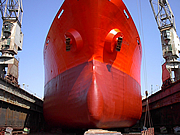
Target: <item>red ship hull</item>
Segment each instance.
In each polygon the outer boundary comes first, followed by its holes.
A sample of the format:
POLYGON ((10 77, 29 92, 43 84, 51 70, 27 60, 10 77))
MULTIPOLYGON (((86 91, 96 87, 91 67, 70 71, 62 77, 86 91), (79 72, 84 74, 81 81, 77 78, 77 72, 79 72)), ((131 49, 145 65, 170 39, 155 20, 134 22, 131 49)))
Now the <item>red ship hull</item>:
POLYGON ((55 126, 79 128, 104 128, 129 127, 135 124, 140 119, 142 110, 140 78, 141 54, 141 46, 138 33, 130 15, 122 0, 97 0, 75 1, 65 0, 54 20, 47 36, 44 51, 45 83, 44 106, 44 116, 47 122, 55 126), (123 38, 120 50, 117 52, 117 40, 119 37, 123 38), (67 42, 67 36, 70 40, 70 49, 66 52, 67 42))

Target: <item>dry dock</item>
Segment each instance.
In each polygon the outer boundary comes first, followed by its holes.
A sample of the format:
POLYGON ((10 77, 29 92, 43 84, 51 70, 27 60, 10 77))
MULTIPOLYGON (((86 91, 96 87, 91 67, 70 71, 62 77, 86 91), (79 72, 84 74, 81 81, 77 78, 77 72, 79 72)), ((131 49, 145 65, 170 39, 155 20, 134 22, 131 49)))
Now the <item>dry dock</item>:
MULTIPOLYGON (((161 132, 162 127, 167 130, 164 132, 170 133, 174 133, 174 128, 178 126, 180 126, 180 86, 180 80, 167 86, 162 87, 162 89, 148 97, 149 108, 151 117, 151 121, 155 130, 155 132, 161 132)), ((145 98, 142 102, 142 112, 143 112, 141 120, 141 128, 142 126, 144 121, 146 108, 146 100, 145 98)), ((148 126, 148 121, 147 124, 148 126)))
MULTIPOLYGON (((74 135, 79 135, 84 134, 85 130, 76 132, 77 131, 63 131, 61 130, 48 133, 43 132, 40 130, 44 130, 46 125, 43 116, 43 100, 38 98, 19 87, 4 79, 0 78, 0 130, 8 127, 12 127, 16 131, 21 130, 25 127, 30 128, 32 135, 43 134, 48 135, 46 134, 74 135), (35 134, 32 132, 38 132, 35 134)), ((150 113, 151 113, 151 117, 154 129, 155 129, 155 133, 161 133, 160 128, 165 127, 168 134, 174 133, 173 127, 180 126, 180 114, 179 116, 180 108, 180 80, 172 84, 163 88, 159 91, 152 95, 148 97, 150 113)), ((144 122, 145 109, 146 105, 146 100, 142 101, 143 112, 142 117, 140 121, 136 126, 139 130, 143 128, 142 127, 144 122)), ((142 134, 140 133, 127 133, 130 134, 142 134)), ((127 135, 124 132, 123 135, 127 135)))
POLYGON ((21 88, 4 79, 0 78, 0 128, 11 127, 14 129, 22 129, 25 127, 27 127, 31 129, 36 131, 36 130, 40 129, 44 122, 43 119, 43 101, 40 99, 27 92, 21 88))

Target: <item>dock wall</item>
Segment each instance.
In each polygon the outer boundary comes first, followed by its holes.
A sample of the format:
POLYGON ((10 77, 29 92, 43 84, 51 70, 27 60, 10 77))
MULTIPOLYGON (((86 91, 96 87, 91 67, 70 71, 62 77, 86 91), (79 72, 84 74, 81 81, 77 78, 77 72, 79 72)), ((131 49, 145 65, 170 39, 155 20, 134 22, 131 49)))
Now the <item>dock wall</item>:
POLYGON ((0 128, 11 127, 14 129, 24 129, 22 128, 26 127, 30 128, 32 130, 40 130, 44 123, 43 112, 43 100, 29 93, 23 89, 15 85, 8 81, 1 78, 0 79, 0 128))

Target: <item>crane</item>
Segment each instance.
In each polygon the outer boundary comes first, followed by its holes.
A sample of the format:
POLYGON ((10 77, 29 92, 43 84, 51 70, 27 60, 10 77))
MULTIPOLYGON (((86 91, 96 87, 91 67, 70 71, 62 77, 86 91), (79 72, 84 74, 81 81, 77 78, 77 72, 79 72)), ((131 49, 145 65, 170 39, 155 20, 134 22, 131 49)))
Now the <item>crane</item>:
POLYGON ((162 71, 162 77, 163 85, 167 85, 170 83, 172 83, 180 79, 180 61, 178 61, 180 50, 180 41, 176 31, 175 18, 170 6, 168 2, 168 0, 149 0, 151 5, 152 10, 161 35, 161 41, 162 47, 163 57, 165 60, 165 62, 162 66, 163 70, 162 71))
POLYGON ((19 53, 17 52, 22 50, 23 38, 23 34, 21 30, 22 25, 23 11, 22 0, 0 0, 0 9, 3 23, 0 40, 0 50, 1 54, 0 59, 0 77, 8 80, 12 82, 10 83, 18 84, 18 72, 19 60, 14 57, 19 53))

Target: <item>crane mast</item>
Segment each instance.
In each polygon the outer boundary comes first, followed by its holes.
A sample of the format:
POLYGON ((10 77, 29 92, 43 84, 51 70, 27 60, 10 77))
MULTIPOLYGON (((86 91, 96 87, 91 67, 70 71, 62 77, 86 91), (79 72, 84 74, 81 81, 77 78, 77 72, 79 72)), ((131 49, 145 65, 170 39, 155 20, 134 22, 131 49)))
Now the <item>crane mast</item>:
POLYGON ((23 14, 23 11, 22 0, 0 0, 0 9, 2 17, 3 24, 1 33, 0 42, 0 53, 1 51, 0 60, 0 76, 1 78, 9 80, 11 83, 18 84, 18 70, 19 60, 18 60, 14 57, 17 55, 18 51, 21 51, 22 50, 23 38, 23 34, 21 30, 23 14))
POLYGON ((165 60, 165 62, 162 67, 163 67, 162 76, 163 85, 166 85, 170 83, 174 82, 180 79, 180 61, 178 61, 180 50, 180 41, 176 31, 175 18, 170 6, 168 2, 168 0, 149 0, 151 5, 152 10, 160 32, 161 36, 161 41, 162 47, 163 57, 165 60))

